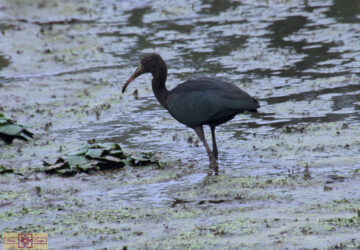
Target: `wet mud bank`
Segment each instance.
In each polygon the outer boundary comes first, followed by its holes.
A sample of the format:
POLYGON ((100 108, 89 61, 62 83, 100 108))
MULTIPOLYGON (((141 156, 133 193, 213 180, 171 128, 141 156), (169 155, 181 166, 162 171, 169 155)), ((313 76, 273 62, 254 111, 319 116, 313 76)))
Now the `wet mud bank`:
MULTIPOLYGON (((0 232, 48 232, 50 249, 120 249, 125 246, 131 249, 147 249, 291 248, 356 249, 360 247, 360 141, 359 137, 360 117, 359 4, 354 0, 344 4, 340 1, 225 1, 56 1, 0 1, 0 113, 34 135, 26 141, 15 139, 10 144, 0 140, 0 232), (260 113, 240 115, 217 129, 220 176, 207 176, 208 162, 206 153, 193 132, 175 121, 158 104, 152 93, 149 77, 144 76, 131 86, 126 95, 121 94, 121 88, 143 54, 151 52, 160 53, 169 65, 168 88, 186 80, 202 76, 216 77, 236 84, 260 100, 260 113), (85 164, 87 160, 107 162, 116 161, 122 166, 117 169, 96 169, 96 164, 87 165, 65 177, 57 172, 45 172, 44 162, 52 163, 72 153, 85 164), (141 165, 125 164, 127 157, 120 156, 116 145, 107 153, 94 146, 78 152, 85 145, 108 145, 117 142, 128 156, 143 153, 138 160, 156 156, 156 161, 141 165)), ((74 170, 68 162, 72 157, 64 159, 56 170, 74 170)))

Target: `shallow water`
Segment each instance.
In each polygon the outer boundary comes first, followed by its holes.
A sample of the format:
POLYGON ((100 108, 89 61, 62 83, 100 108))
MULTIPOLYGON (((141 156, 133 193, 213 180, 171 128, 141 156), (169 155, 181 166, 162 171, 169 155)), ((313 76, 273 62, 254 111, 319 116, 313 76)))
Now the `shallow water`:
MULTIPOLYGON (((42 166, 42 159, 53 161, 61 155, 76 148, 91 139, 101 142, 117 142, 127 149, 157 152, 161 158, 172 163, 170 168, 162 171, 151 168, 113 173, 103 182, 91 176, 89 180, 74 177, 63 185, 78 186, 76 197, 92 205, 95 197, 111 207, 168 207, 182 197, 186 201, 192 200, 191 207, 199 208, 197 198, 216 207, 218 196, 202 192, 214 184, 207 175, 208 156, 192 130, 177 122, 158 103, 152 93, 150 75, 141 76, 129 86, 125 94, 121 94, 121 87, 133 72, 144 54, 158 52, 168 64, 168 89, 186 80, 204 76, 218 78, 234 83, 259 100, 261 107, 257 114, 242 114, 217 128, 220 176, 218 182, 230 183, 232 178, 249 178, 253 180, 271 178, 295 178, 312 176, 313 186, 296 188, 288 193, 285 187, 279 189, 284 195, 279 198, 284 210, 311 203, 311 199, 326 203, 335 198, 330 195, 315 192, 332 182, 338 199, 359 199, 349 186, 343 187, 344 192, 340 192, 341 185, 334 175, 351 183, 360 166, 360 143, 358 135, 360 124, 360 6, 357 0, 284 1, 280 0, 236 1, 177 1, 96 1, 88 0, 85 5, 82 1, 26 1, 19 3, 12 1, 0 1, 0 111, 26 125, 37 135, 31 144, 0 145, 4 149, 0 164, 15 168, 35 169, 42 166), (132 93, 138 89, 138 98, 132 93)), ((255 190, 240 194, 246 198, 242 207, 253 204, 257 207, 275 209, 279 204, 260 195, 264 187, 254 186, 255 190)), ((57 177, 52 184, 55 189, 62 185, 57 177)), ((230 208, 237 198, 231 192, 230 208)), ((276 193, 274 188, 266 191, 270 196, 276 193)), ((226 193, 230 192, 226 187, 218 188, 226 193)), ((291 243, 286 246, 297 247, 291 243)))
MULTIPOLYGON (((186 9, 174 2, 158 1, 127 12, 128 18, 125 22, 108 24, 100 37, 113 38, 129 44, 123 51, 118 48, 122 43, 106 47, 106 51, 111 51, 127 62, 121 75, 117 80, 122 84, 132 72, 143 54, 154 51, 160 53, 168 63, 169 71, 168 86, 171 88, 185 80, 201 76, 217 77, 235 83, 259 99, 262 107, 259 114, 238 116, 232 121, 218 128, 218 137, 220 152, 220 165, 223 171, 234 172, 249 164, 255 164, 259 159, 253 158, 251 149, 241 147, 243 139, 248 139, 247 144, 256 143, 287 126, 320 126, 324 123, 333 122, 341 122, 358 126, 359 122, 360 87, 359 82, 359 39, 360 27, 357 21, 360 14, 347 6, 356 6, 356 0, 343 6, 340 2, 320 1, 315 3, 292 1, 285 3, 280 1, 262 2, 232 2, 225 4, 216 1, 188 4, 186 9), (253 134, 261 137, 253 138, 253 134)), ((196 159, 205 163, 207 159, 203 149, 190 147, 186 142, 188 136, 193 136, 193 132, 173 120, 157 103, 149 87, 150 75, 142 77, 132 84, 122 105, 131 106, 129 110, 113 114, 85 128, 75 130, 83 138, 94 138, 104 141, 117 141, 133 148, 163 152, 169 157, 183 160, 196 159), (136 87, 139 91, 140 100, 134 100, 130 94, 136 87)))
MULTIPOLYGON (((240 115, 217 129, 220 157, 220 168, 223 173, 268 174, 288 171, 288 165, 298 165, 299 158, 287 159, 276 158, 262 159, 263 152, 257 152, 252 148, 262 144, 271 144, 271 137, 276 138, 286 126, 305 127, 319 127, 330 122, 341 122, 355 127, 359 126, 360 88, 359 80, 360 26, 358 21, 360 13, 356 1, 351 1, 346 4, 336 1, 301 2, 297 1, 245 1, 239 2, 207 1, 183 2, 171 1, 139 2, 127 1, 120 3, 110 1, 94 4, 94 9, 70 9, 76 6, 59 5, 53 15, 48 16, 41 11, 35 15, 26 11, 17 30, 5 25, 14 22, 13 13, 17 13, 16 4, 4 5, 7 11, 2 27, 4 36, 13 39, 28 35, 33 43, 27 46, 46 55, 25 49, 17 49, 9 64, 2 56, 0 74, 5 83, 10 85, 21 80, 35 85, 36 80, 61 82, 59 88, 70 88, 74 81, 80 81, 87 85, 101 84, 122 85, 135 68, 141 55, 151 52, 156 52, 162 55, 169 67, 168 87, 171 88, 188 79, 203 76, 217 77, 232 82, 259 99, 261 106, 258 114, 240 115), (269 168, 269 164, 279 166, 276 170, 269 168)), ((189 137, 196 141, 193 131, 178 123, 158 104, 151 91, 150 82, 152 76, 146 75, 136 80, 129 89, 114 105, 118 108, 95 120, 74 127, 66 125, 53 131, 65 141, 78 140, 85 142, 89 139, 117 142, 129 148, 160 152, 166 157, 186 162, 195 160, 201 165, 207 165, 207 157, 201 145, 197 147, 187 142, 189 137), (139 90, 138 101, 131 94, 135 88, 139 90)), ((16 49, 14 45, 6 44, 3 53, 16 49)), ((316 159, 324 157, 311 152, 309 157, 316 159)), ((35 7, 30 3, 23 6, 24 10, 35 7)), ((101 95, 94 100, 89 99, 89 103, 101 101, 101 95)), ((322 171, 330 171, 327 166, 322 166, 322 171)), ((45 4, 44 9, 52 7, 45 4)), ((20 44, 25 41, 15 41, 20 44)))

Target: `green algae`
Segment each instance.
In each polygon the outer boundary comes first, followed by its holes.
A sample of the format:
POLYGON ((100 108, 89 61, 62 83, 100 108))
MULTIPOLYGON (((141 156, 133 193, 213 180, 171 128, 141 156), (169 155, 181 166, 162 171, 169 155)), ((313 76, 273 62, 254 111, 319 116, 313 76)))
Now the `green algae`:
POLYGON ((337 228, 346 227, 359 227, 360 225, 360 219, 357 215, 349 218, 342 218, 338 217, 334 218, 326 219, 321 220, 320 223, 323 223, 333 227, 333 229, 337 228))
POLYGON ((12 200, 19 197, 21 195, 17 192, 13 191, 0 191, 0 201, 8 200, 12 200))
POLYGON ((349 212, 356 213, 360 208, 359 203, 360 205, 360 199, 344 199, 346 198, 338 200, 333 200, 328 202, 320 203, 312 205, 311 208, 316 209, 327 209, 336 212, 349 212))

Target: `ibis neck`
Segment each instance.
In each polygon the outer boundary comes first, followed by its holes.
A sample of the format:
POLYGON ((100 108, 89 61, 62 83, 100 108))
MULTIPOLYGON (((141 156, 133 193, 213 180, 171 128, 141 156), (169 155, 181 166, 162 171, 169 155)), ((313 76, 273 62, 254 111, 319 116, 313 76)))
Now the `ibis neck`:
POLYGON ((166 88, 165 84, 167 77, 167 68, 165 63, 164 63, 158 67, 154 72, 152 72, 153 77, 152 84, 152 88, 156 98, 165 109, 168 109, 168 104, 167 106, 166 100, 168 96, 169 91, 166 88))

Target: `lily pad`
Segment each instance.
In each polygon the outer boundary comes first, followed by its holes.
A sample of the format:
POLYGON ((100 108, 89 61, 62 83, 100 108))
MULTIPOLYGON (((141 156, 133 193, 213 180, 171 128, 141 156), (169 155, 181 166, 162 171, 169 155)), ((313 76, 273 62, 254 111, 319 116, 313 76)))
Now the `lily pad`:
POLYGON ((7 118, 1 113, 0 114, 0 138, 6 142, 7 143, 12 143, 13 139, 18 139, 22 140, 27 141, 31 140, 34 134, 24 128, 24 126, 17 124, 13 121, 11 119, 7 118))
POLYGON ((102 143, 98 144, 89 144, 82 147, 78 150, 60 157, 54 164, 50 164, 44 160, 45 173, 52 174, 56 174, 68 176, 83 172, 88 173, 101 170, 110 169, 118 169, 127 166, 142 166, 153 165, 162 166, 161 162, 156 159, 155 154, 151 153, 147 153, 137 152, 133 154, 127 154, 123 152, 120 145, 115 143, 102 143))
POLYGON ((75 155, 71 156, 66 156, 61 159, 65 160, 63 161, 66 162, 73 168, 87 163, 88 161, 88 160, 85 156, 81 155, 75 155))
POLYGON ((85 155, 89 157, 90 158, 100 158, 102 155, 104 151, 103 149, 88 149, 88 150, 85 155))

